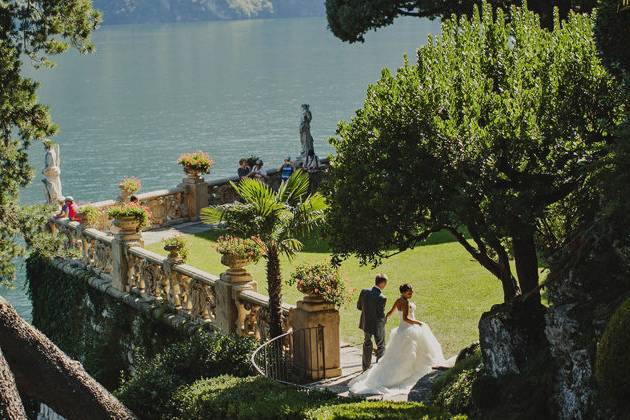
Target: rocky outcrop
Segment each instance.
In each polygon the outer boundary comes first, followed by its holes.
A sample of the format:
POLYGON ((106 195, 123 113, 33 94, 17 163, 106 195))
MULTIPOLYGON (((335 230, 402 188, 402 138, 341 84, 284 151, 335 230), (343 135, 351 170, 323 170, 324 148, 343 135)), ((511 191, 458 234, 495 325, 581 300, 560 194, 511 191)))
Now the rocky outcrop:
POLYGON ((324 0, 183 0, 94 0, 94 7, 103 12, 104 24, 177 22, 190 21, 225 20, 241 19, 321 16, 325 14, 324 0))

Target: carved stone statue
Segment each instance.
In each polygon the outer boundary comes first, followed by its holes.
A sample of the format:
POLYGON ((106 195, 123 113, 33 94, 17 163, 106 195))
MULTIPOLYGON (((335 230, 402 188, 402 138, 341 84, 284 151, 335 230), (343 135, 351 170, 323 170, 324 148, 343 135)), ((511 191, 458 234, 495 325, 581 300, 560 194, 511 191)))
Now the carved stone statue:
POLYGON ((312 118, 312 114, 307 103, 301 106, 302 110, 302 115, 300 123, 300 140, 302 148, 301 154, 301 158, 304 159, 306 158, 311 150, 314 151, 314 145, 313 138, 310 131, 310 125, 312 118))
POLYGON ((45 178, 41 180, 44 184, 46 199, 48 204, 57 204, 63 199, 60 175, 60 160, 59 145, 48 140, 43 143, 46 151, 44 163, 44 168, 42 172, 45 178))

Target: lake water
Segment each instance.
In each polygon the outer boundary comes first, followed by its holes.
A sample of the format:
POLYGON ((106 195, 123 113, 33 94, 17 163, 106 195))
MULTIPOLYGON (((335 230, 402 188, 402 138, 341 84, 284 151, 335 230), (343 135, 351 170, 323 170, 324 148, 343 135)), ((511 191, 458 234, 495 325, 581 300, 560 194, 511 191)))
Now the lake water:
MULTIPOLYGON (((40 101, 49 105, 54 121, 60 125, 60 133, 53 139, 61 145, 63 192, 81 202, 115 198, 117 182, 124 176, 137 176, 143 183, 142 192, 175 186, 183 176, 175 160, 184 151, 206 150, 217 162, 209 177, 222 177, 235 174, 238 158, 254 154, 261 157, 267 167, 276 167, 286 155, 296 156, 300 150, 298 129, 301 103, 309 103, 313 114, 312 131, 318 156, 322 157, 332 152, 327 140, 335 133, 337 122, 349 118, 362 104, 368 84, 377 80, 383 67, 394 69, 401 65, 405 52, 415 62, 415 50, 425 42, 428 35, 439 31, 439 22, 411 18, 399 20, 394 26, 367 35, 365 44, 344 44, 330 33, 323 18, 289 19, 142 25, 107 26, 94 34, 96 52, 85 57, 72 52, 57 58, 57 67, 52 70, 30 70, 31 76, 42 82, 39 92, 40 101)), ((23 192, 22 201, 28 204, 43 201, 41 175, 43 148, 37 144, 32 149, 32 162, 37 175, 32 185, 23 192)), ((16 289, 0 290, 26 319, 30 319, 30 303, 23 290, 24 274, 21 267, 16 289)))

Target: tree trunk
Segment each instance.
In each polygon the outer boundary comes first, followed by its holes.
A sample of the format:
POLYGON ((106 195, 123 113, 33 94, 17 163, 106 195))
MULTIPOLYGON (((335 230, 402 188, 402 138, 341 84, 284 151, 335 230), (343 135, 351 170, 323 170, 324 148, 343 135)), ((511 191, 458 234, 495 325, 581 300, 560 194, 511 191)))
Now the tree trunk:
POLYGON ((282 297, 281 290, 281 277, 279 256, 277 248, 271 246, 267 251, 267 276, 269 299, 269 312, 270 316, 269 325, 271 338, 275 338, 283 333, 282 322, 282 314, 281 301, 282 297))
POLYGON ((11 368, 21 391, 30 397, 45 403, 62 416, 71 419, 99 420, 104 419, 134 419, 134 415, 84 370, 80 363, 69 358, 42 333, 24 321, 7 301, 0 297, 0 345, 11 368))
POLYGON ((540 301, 540 293, 538 287, 538 280, 539 280, 537 256, 533 230, 526 230, 524 229, 514 234, 512 239, 513 243, 513 250, 517 274, 521 290, 523 295, 527 300, 540 301))
POLYGON ((0 418, 7 420, 21 420, 27 418, 20 396, 17 389, 13 375, 0 348, 0 418))

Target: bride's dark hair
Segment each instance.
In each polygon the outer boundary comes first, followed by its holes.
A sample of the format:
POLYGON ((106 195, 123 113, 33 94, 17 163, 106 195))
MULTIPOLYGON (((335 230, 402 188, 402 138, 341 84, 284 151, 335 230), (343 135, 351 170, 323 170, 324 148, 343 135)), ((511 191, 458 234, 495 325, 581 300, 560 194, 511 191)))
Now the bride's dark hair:
POLYGON ((412 291, 413 289, 411 285, 407 283, 405 283, 399 287, 399 290, 401 294, 405 293, 409 291, 412 291))

